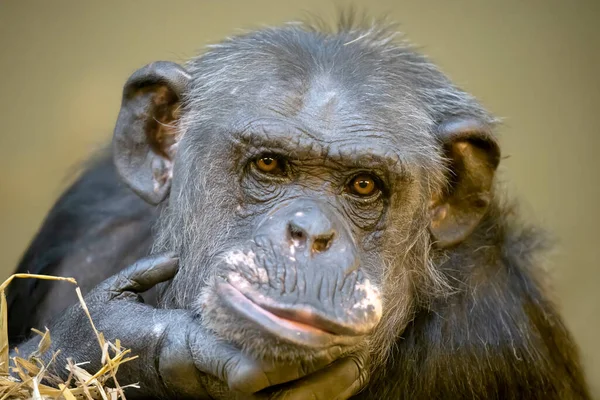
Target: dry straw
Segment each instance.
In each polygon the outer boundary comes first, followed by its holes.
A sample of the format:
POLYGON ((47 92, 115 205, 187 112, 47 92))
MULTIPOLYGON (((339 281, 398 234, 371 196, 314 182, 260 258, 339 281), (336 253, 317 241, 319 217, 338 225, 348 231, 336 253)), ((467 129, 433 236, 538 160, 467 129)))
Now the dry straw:
MULTIPOLYGON (((71 359, 67 359, 67 363, 64 367, 69 373, 68 379, 63 380, 51 373, 48 368, 56 362, 56 358, 60 350, 53 353, 49 362, 44 363, 39 356, 48 353, 51 343, 50 331, 46 328, 45 332, 32 330, 41 337, 37 350, 26 359, 19 356, 16 348, 16 357, 9 357, 9 348, 7 326, 7 306, 5 290, 12 280, 16 278, 27 278, 65 281, 77 285, 76 279, 42 275, 26 274, 14 274, 0 285, 0 400, 11 399, 32 399, 36 400, 51 399, 77 400, 81 399, 94 400, 112 400, 125 399, 123 387, 119 385, 116 374, 120 365, 138 357, 131 355, 130 350, 122 348, 119 339, 112 343, 104 338, 103 334, 96 329, 82 295, 79 286, 75 289, 81 305, 88 318, 102 352, 101 367, 96 373, 91 374, 81 367, 87 363, 75 364, 71 359)), ((129 385, 134 387, 138 385, 129 385)))

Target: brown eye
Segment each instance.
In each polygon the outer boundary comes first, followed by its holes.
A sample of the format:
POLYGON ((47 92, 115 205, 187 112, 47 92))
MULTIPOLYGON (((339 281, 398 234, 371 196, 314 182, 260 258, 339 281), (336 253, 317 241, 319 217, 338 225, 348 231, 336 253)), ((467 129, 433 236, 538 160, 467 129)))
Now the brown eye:
POLYGON ((256 165, 260 171, 267 173, 281 173, 281 167, 279 162, 276 158, 268 156, 259 158, 256 162, 256 165))
POLYGON ((368 175, 359 175, 351 181, 349 186, 350 192, 356 195, 363 197, 367 197, 372 195, 376 193, 378 189, 376 182, 374 178, 368 175))

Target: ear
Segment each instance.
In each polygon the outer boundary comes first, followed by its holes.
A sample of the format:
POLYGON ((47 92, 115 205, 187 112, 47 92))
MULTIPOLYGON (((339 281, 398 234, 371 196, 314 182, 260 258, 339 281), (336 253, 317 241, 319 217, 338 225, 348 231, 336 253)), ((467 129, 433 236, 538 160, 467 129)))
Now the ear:
POLYGON ((178 132, 176 128, 181 100, 189 84, 190 76, 182 67, 174 63, 162 61, 150 64, 138 70, 129 78, 124 87, 121 108, 113 135, 113 157, 118 172, 127 185, 142 198, 152 204, 157 204, 164 200, 168 194, 171 186, 172 162, 178 140, 178 132))
POLYGON ((435 240, 438 247, 447 247, 455 245, 467 238, 475 229, 486 212, 490 203, 495 172, 500 160, 500 149, 488 126, 477 121, 466 119, 455 119, 441 124, 438 129, 438 137, 441 142, 449 163, 448 186, 444 192, 431 201, 431 216, 430 231, 435 240))

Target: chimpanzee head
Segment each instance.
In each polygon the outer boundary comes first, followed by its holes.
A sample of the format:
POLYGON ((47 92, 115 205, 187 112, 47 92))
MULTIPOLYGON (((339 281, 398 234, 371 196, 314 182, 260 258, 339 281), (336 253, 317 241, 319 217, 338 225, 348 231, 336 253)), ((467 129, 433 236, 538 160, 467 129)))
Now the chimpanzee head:
POLYGON ((446 283, 436 264, 450 247, 459 245, 473 232, 488 209, 499 150, 491 131, 495 121, 467 94, 455 87, 436 67, 405 44, 393 42, 393 31, 385 27, 359 27, 344 23, 337 31, 329 32, 298 25, 267 29, 236 37, 214 46, 183 68, 171 62, 155 62, 135 72, 125 86, 122 107, 114 135, 114 160, 124 181, 146 201, 163 206, 156 247, 180 252, 180 271, 164 292, 164 306, 194 309, 215 333, 255 354, 270 357, 308 357, 335 346, 348 351, 360 345, 386 350, 407 325, 416 306, 445 290, 446 283))

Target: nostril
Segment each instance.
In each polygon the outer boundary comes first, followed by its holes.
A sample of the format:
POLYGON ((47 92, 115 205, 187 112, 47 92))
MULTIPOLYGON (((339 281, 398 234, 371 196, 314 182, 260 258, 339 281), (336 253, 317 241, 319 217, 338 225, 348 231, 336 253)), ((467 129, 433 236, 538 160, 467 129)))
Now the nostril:
POLYGON ((288 224, 288 229, 289 237, 293 244, 297 247, 303 246, 306 242, 307 238, 305 237, 307 236, 303 229, 299 227, 292 223, 288 224))
POLYGON ((322 252, 326 251, 330 247, 332 242, 333 242, 334 234, 332 234, 334 233, 326 235, 322 235, 314 239, 312 247, 313 252, 322 252))

